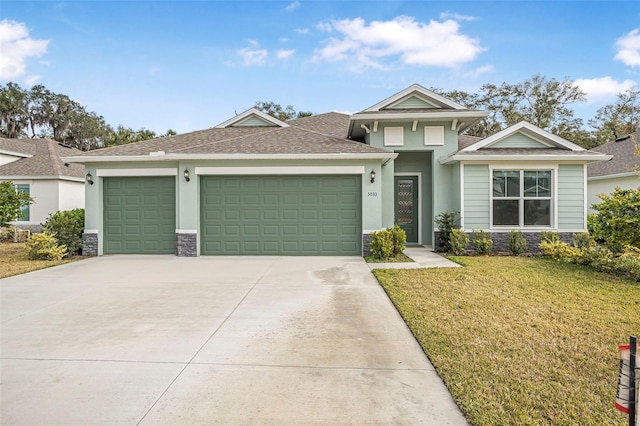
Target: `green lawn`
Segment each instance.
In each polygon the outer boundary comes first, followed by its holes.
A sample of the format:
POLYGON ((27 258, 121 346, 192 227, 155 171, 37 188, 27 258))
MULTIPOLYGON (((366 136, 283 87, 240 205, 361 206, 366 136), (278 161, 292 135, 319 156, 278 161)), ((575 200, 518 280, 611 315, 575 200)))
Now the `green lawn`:
POLYGON ((27 252, 25 248, 25 243, 0 242, 0 278, 3 278, 50 267, 72 262, 82 258, 78 256, 59 261, 37 260, 31 260, 27 258, 27 252))
POLYGON ((373 272, 405 320, 470 422, 476 425, 624 425, 628 423, 626 416, 614 408, 619 358, 618 344, 628 343, 629 334, 640 335, 640 284, 613 277, 581 266, 565 264, 542 258, 494 257, 451 257, 465 267, 452 269, 378 270, 373 272))

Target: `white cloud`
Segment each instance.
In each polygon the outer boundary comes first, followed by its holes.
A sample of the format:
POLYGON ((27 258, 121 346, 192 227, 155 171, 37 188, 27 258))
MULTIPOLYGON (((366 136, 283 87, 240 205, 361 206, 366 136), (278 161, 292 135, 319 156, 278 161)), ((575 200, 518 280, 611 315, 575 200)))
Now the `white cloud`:
POLYGON ((41 78, 41 76, 39 75, 32 75, 26 78, 25 79, 25 84, 28 86, 32 86, 36 84, 41 78))
POLYGON ((268 51, 266 49, 262 49, 249 47, 244 47, 246 48, 241 49, 236 52, 242 59, 245 66, 254 66, 266 64, 265 63, 268 55, 268 51))
POLYGON ((29 37, 29 31, 24 24, 5 19, 0 22, 0 80, 6 80, 21 76, 26 73, 26 60, 30 57, 39 57, 45 53, 50 40, 36 40, 29 37))
POLYGON ((291 12, 300 7, 300 2, 296 0, 296 1, 293 2, 286 6, 284 10, 288 12, 291 12))
POLYGON ((317 24, 316 25, 316 29, 317 29, 322 32, 331 32, 333 28, 332 24, 328 22, 321 22, 317 24))
POLYGON ((495 69, 496 68, 492 65, 484 65, 486 66, 481 66, 466 73, 465 74, 466 77, 475 78, 479 77, 481 75, 488 73, 492 73, 495 69))
POLYGON ((372 21, 369 25, 361 18, 330 21, 331 29, 341 34, 341 38, 333 37, 328 40, 326 46, 314 52, 313 60, 334 62, 348 60, 352 70, 359 70, 366 66, 378 69, 387 69, 391 66, 384 59, 395 58, 403 65, 455 67, 475 59, 477 55, 486 49, 480 46, 479 41, 459 32, 460 27, 458 22, 451 20, 441 22, 431 21, 427 23, 417 22, 414 17, 400 16, 388 21, 372 21))
POLYGON ((309 34, 309 30, 306 28, 298 28, 293 30, 294 32, 301 35, 305 35, 309 34))
POLYGON ((478 20, 479 18, 472 16, 463 15, 455 13, 445 12, 444 12, 440 14, 440 19, 443 20, 452 19, 458 21, 467 21, 469 22, 478 20))
POLYGON ((295 50, 293 49, 289 50, 281 49, 276 52, 277 59, 286 59, 293 55, 295 52, 295 50))
POLYGON ((640 66, 640 29, 634 29, 627 34, 619 38, 616 42, 615 46, 618 52, 613 59, 618 60, 631 67, 640 66))
POLYGON ((616 95, 636 87, 636 82, 628 79, 621 82, 615 81, 610 75, 605 77, 588 79, 578 79, 574 81, 574 84, 587 94, 587 103, 595 103, 615 98, 616 95))

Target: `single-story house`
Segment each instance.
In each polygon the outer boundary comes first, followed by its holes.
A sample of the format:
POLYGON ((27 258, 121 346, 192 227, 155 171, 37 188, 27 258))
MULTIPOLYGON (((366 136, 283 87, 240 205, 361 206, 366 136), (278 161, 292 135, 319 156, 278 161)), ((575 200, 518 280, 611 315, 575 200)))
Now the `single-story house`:
POLYGON ((640 137, 640 129, 635 134, 629 135, 609 142, 592 149, 595 151, 606 154, 611 155, 612 159, 608 161, 590 163, 588 166, 588 179, 587 183, 588 193, 588 203, 589 209, 594 204, 600 203, 602 201, 597 194, 609 194, 613 192, 616 187, 623 189, 637 189, 640 185, 640 156, 636 155, 636 151, 638 148, 638 141, 640 137))
POLYGON ((85 252, 92 254, 131 253, 174 253, 179 256, 284 254, 289 255, 359 255, 368 253, 371 233, 398 224, 407 232, 407 244, 434 246, 437 241, 436 216, 445 211, 459 212, 463 230, 484 229, 506 242, 507 231, 518 229, 534 240, 540 231, 553 230, 565 235, 586 230, 586 164, 611 158, 606 154, 591 152, 527 123, 520 123, 483 140, 460 135, 488 113, 469 109, 415 84, 358 113, 351 115, 328 113, 283 122, 252 108, 210 129, 67 156, 66 161, 84 163, 86 172, 86 207, 85 252))
POLYGON ((49 215, 61 210, 69 210, 77 208, 84 208, 85 188, 84 167, 79 164, 65 163, 60 157, 79 155, 81 151, 49 139, 14 139, 0 138, 0 181, 12 181, 16 189, 29 193, 34 200, 32 204, 23 208, 23 216, 11 224, 23 228, 29 228, 38 231, 41 223, 45 222, 49 215))

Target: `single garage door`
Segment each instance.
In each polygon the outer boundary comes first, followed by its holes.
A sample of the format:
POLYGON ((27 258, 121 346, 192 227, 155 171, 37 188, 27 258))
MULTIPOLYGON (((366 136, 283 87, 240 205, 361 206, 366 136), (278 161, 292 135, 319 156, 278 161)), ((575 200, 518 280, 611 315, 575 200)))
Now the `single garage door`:
POLYGON ((357 175, 338 176, 201 176, 201 254, 256 255, 361 255, 361 177, 357 175))
POLYGON ((157 177, 105 177, 103 189, 104 199, 104 253, 109 254, 123 253, 130 254, 170 254, 176 252, 175 223, 175 177, 169 176, 159 176, 157 177))

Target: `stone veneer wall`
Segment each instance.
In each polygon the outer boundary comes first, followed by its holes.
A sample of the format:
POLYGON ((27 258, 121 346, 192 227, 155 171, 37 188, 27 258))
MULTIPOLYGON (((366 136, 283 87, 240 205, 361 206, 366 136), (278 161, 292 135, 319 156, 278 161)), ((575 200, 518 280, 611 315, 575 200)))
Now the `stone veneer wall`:
POLYGON ((98 233, 83 233, 83 245, 82 254, 85 256, 98 256, 98 233))
POLYGON ((370 248, 371 244, 371 234, 363 234, 362 237, 362 253, 363 257, 371 256, 371 252, 370 248))
POLYGON ((182 257, 193 257, 197 256, 197 233, 177 233, 176 236, 177 256, 182 257))
MULTIPOLYGON (((489 233, 493 241, 492 252, 509 252, 509 232, 495 232, 493 233, 489 233)), ((527 242, 527 253, 540 253, 539 245, 541 233, 539 232, 522 232, 527 242)), ((573 241, 573 233, 567 232, 560 232, 559 235, 561 241, 571 244, 573 241)), ((474 252, 475 248, 473 244, 473 232, 466 232, 470 242, 467 247, 467 251, 474 252)), ((440 231, 435 231, 435 238, 434 251, 439 252, 441 249, 439 239, 440 231)))

